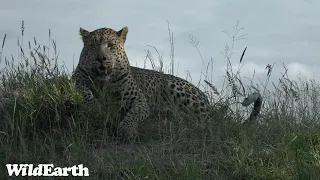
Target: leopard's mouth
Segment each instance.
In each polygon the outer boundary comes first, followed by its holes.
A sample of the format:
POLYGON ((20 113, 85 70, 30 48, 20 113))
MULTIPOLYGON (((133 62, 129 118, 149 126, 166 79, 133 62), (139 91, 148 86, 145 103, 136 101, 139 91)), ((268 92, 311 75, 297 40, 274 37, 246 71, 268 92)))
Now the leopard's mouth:
POLYGON ((106 66, 105 62, 103 62, 107 60, 106 57, 100 57, 102 58, 97 58, 96 60, 98 63, 96 67, 92 69, 92 70, 94 74, 97 78, 99 80, 108 81, 110 79, 111 69, 107 67, 106 66))
POLYGON ((106 80, 110 78, 110 76, 107 70, 105 69, 101 69, 100 67, 98 68, 93 68, 92 71, 95 77, 99 80, 106 80))

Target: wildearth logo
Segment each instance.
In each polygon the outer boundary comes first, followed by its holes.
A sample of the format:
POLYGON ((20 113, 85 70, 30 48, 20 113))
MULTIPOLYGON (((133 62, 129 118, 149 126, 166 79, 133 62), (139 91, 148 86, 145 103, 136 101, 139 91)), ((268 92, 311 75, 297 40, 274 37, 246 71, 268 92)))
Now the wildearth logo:
POLYGON ((87 167, 83 167, 83 164, 75 165, 71 167, 56 167, 55 168, 53 164, 40 164, 37 166, 32 165, 34 164, 6 164, 8 175, 11 176, 14 174, 16 176, 71 176, 89 176, 89 170, 87 167))

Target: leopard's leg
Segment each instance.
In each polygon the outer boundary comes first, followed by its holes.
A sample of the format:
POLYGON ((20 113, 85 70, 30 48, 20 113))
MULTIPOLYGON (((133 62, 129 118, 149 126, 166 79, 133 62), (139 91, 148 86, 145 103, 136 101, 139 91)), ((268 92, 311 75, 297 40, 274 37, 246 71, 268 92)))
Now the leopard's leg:
POLYGON ((138 127, 139 123, 145 121, 149 116, 150 112, 144 96, 140 96, 140 98, 134 98, 126 99, 127 101, 126 103, 127 109, 122 120, 119 125, 120 129, 120 135, 123 136, 129 140, 135 140, 138 136, 138 127))
POLYGON ((89 110, 99 114, 101 113, 102 108, 96 97, 93 95, 92 91, 89 87, 81 85, 76 84, 76 88, 80 94, 83 98, 85 107, 89 110))

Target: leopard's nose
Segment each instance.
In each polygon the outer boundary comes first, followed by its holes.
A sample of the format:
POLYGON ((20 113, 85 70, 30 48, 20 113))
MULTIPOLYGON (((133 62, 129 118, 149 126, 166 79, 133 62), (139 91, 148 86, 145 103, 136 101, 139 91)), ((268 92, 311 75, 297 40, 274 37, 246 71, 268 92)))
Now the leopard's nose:
POLYGON ((104 56, 102 57, 96 58, 96 62, 97 61, 101 63, 106 60, 106 57, 104 56))

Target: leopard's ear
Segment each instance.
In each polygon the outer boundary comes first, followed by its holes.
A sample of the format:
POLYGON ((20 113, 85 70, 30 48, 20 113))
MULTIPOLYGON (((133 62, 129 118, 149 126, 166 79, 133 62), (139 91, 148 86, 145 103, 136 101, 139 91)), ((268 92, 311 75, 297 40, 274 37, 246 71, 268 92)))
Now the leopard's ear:
POLYGON ((90 32, 80 27, 80 30, 79 30, 81 38, 83 39, 89 36, 90 32))
POLYGON ((128 27, 123 27, 123 28, 115 33, 119 36, 123 43, 126 41, 126 37, 128 32, 128 27))

